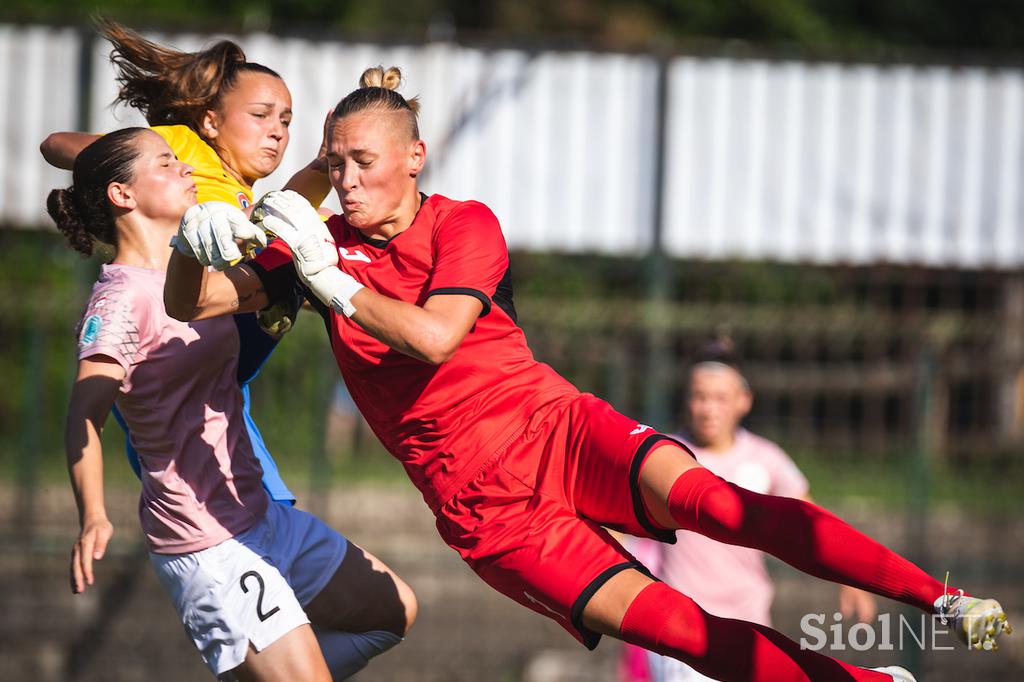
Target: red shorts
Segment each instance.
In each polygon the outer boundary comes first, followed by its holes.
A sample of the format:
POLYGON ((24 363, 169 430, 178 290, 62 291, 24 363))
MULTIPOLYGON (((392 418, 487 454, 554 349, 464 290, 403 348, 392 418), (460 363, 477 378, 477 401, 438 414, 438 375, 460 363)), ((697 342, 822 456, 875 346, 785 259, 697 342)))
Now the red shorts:
POLYGON ((667 542, 675 542, 675 532, 657 527, 648 516, 639 493, 638 474, 645 457, 659 441, 674 440, 616 412, 607 403, 588 393, 551 402, 533 415, 519 436, 489 460, 476 476, 439 509, 436 524, 443 539, 492 587, 523 605, 555 620, 590 649, 595 648, 601 636, 582 626, 582 612, 591 596, 610 578, 629 567, 648 573, 602 526, 667 542))

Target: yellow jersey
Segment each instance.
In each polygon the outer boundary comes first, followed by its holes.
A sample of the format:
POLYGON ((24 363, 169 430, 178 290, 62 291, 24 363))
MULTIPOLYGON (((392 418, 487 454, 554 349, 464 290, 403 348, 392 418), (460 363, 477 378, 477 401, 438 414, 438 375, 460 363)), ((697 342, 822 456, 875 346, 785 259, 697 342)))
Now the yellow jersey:
MULTIPOLYGON (((178 159, 194 168, 193 177, 196 184, 198 202, 222 201, 245 209, 253 203, 252 191, 226 172, 215 150, 194 131, 186 125, 151 126, 151 129, 162 136, 178 159)), ((259 326, 269 335, 278 339, 292 327, 300 303, 296 302, 295 308, 289 311, 278 305, 269 306, 257 314, 259 326)))
POLYGON ((215 150, 194 131, 186 125, 169 125, 150 128, 162 136, 178 159, 194 168, 193 177, 197 187, 197 198, 199 202, 212 201, 220 201, 236 205, 244 209, 251 205, 253 201, 252 191, 224 170, 222 163, 215 150))

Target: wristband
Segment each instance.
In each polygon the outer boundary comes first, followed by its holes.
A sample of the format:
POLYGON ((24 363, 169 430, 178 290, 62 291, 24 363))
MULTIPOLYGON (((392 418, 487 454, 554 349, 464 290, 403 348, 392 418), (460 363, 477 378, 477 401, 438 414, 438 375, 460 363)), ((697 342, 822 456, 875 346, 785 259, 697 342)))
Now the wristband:
POLYGON ((332 308, 338 313, 350 318, 355 314, 356 310, 350 299, 364 286, 335 266, 330 266, 306 279, 306 284, 321 301, 332 308))

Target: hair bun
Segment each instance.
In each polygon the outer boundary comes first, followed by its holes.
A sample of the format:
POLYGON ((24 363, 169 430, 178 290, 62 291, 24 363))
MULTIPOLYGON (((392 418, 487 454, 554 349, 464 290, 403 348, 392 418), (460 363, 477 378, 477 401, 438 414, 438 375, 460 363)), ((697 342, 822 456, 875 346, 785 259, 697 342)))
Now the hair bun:
POLYGON ((59 229, 66 237, 71 247, 86 256, 91 255, 93 250, 93 240, 81 218, 75 199, 75 188, 72 186, 66 189, 54 189, 48 195, 46 204, 48 213, 54 221, 59 229))
POLYGON ((739 357, 735 343, 728 330, 724 328, 719 328, 713 337, 709 338, 698 351, 694 358, 694 364, 699 364, 705 362, 712 362, 730 366, 739 371, 739 357))
POLYGON ((400 87, 402 79, 401 70, 397 67, 393 66, 386 69, 382 66, 367 68, 360 77, 359 84, 361 88, 377 87, 389 90, 396 90, 400 87))

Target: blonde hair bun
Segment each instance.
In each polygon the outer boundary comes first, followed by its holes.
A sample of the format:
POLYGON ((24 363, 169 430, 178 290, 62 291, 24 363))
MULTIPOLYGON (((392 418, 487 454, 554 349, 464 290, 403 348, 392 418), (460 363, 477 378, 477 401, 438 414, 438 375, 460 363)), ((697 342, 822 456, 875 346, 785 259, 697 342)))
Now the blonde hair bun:
POLYGON ((419 131, 416 118, 420 108, 418 98, 414 97, 407 99, 397 90, 402 82, 402 74, 400 68, 393 66, 386 69, 382 66, 366 68, 359 80, 360 87, 347 95, 336 106, 332 114, 333 120, 366 110, 372 110, 388 112, 404 112, 409 115, 409 130, 413 140, 419 139, 419 131))
POLYGON ((396 90, 400 87, 402 79, 402 74, 398 67, 393 66, 386 69, 382 66, 377 66, 366 69, 360 78, 359 84, 361 88, 376 87, 392 90, 396 90))

